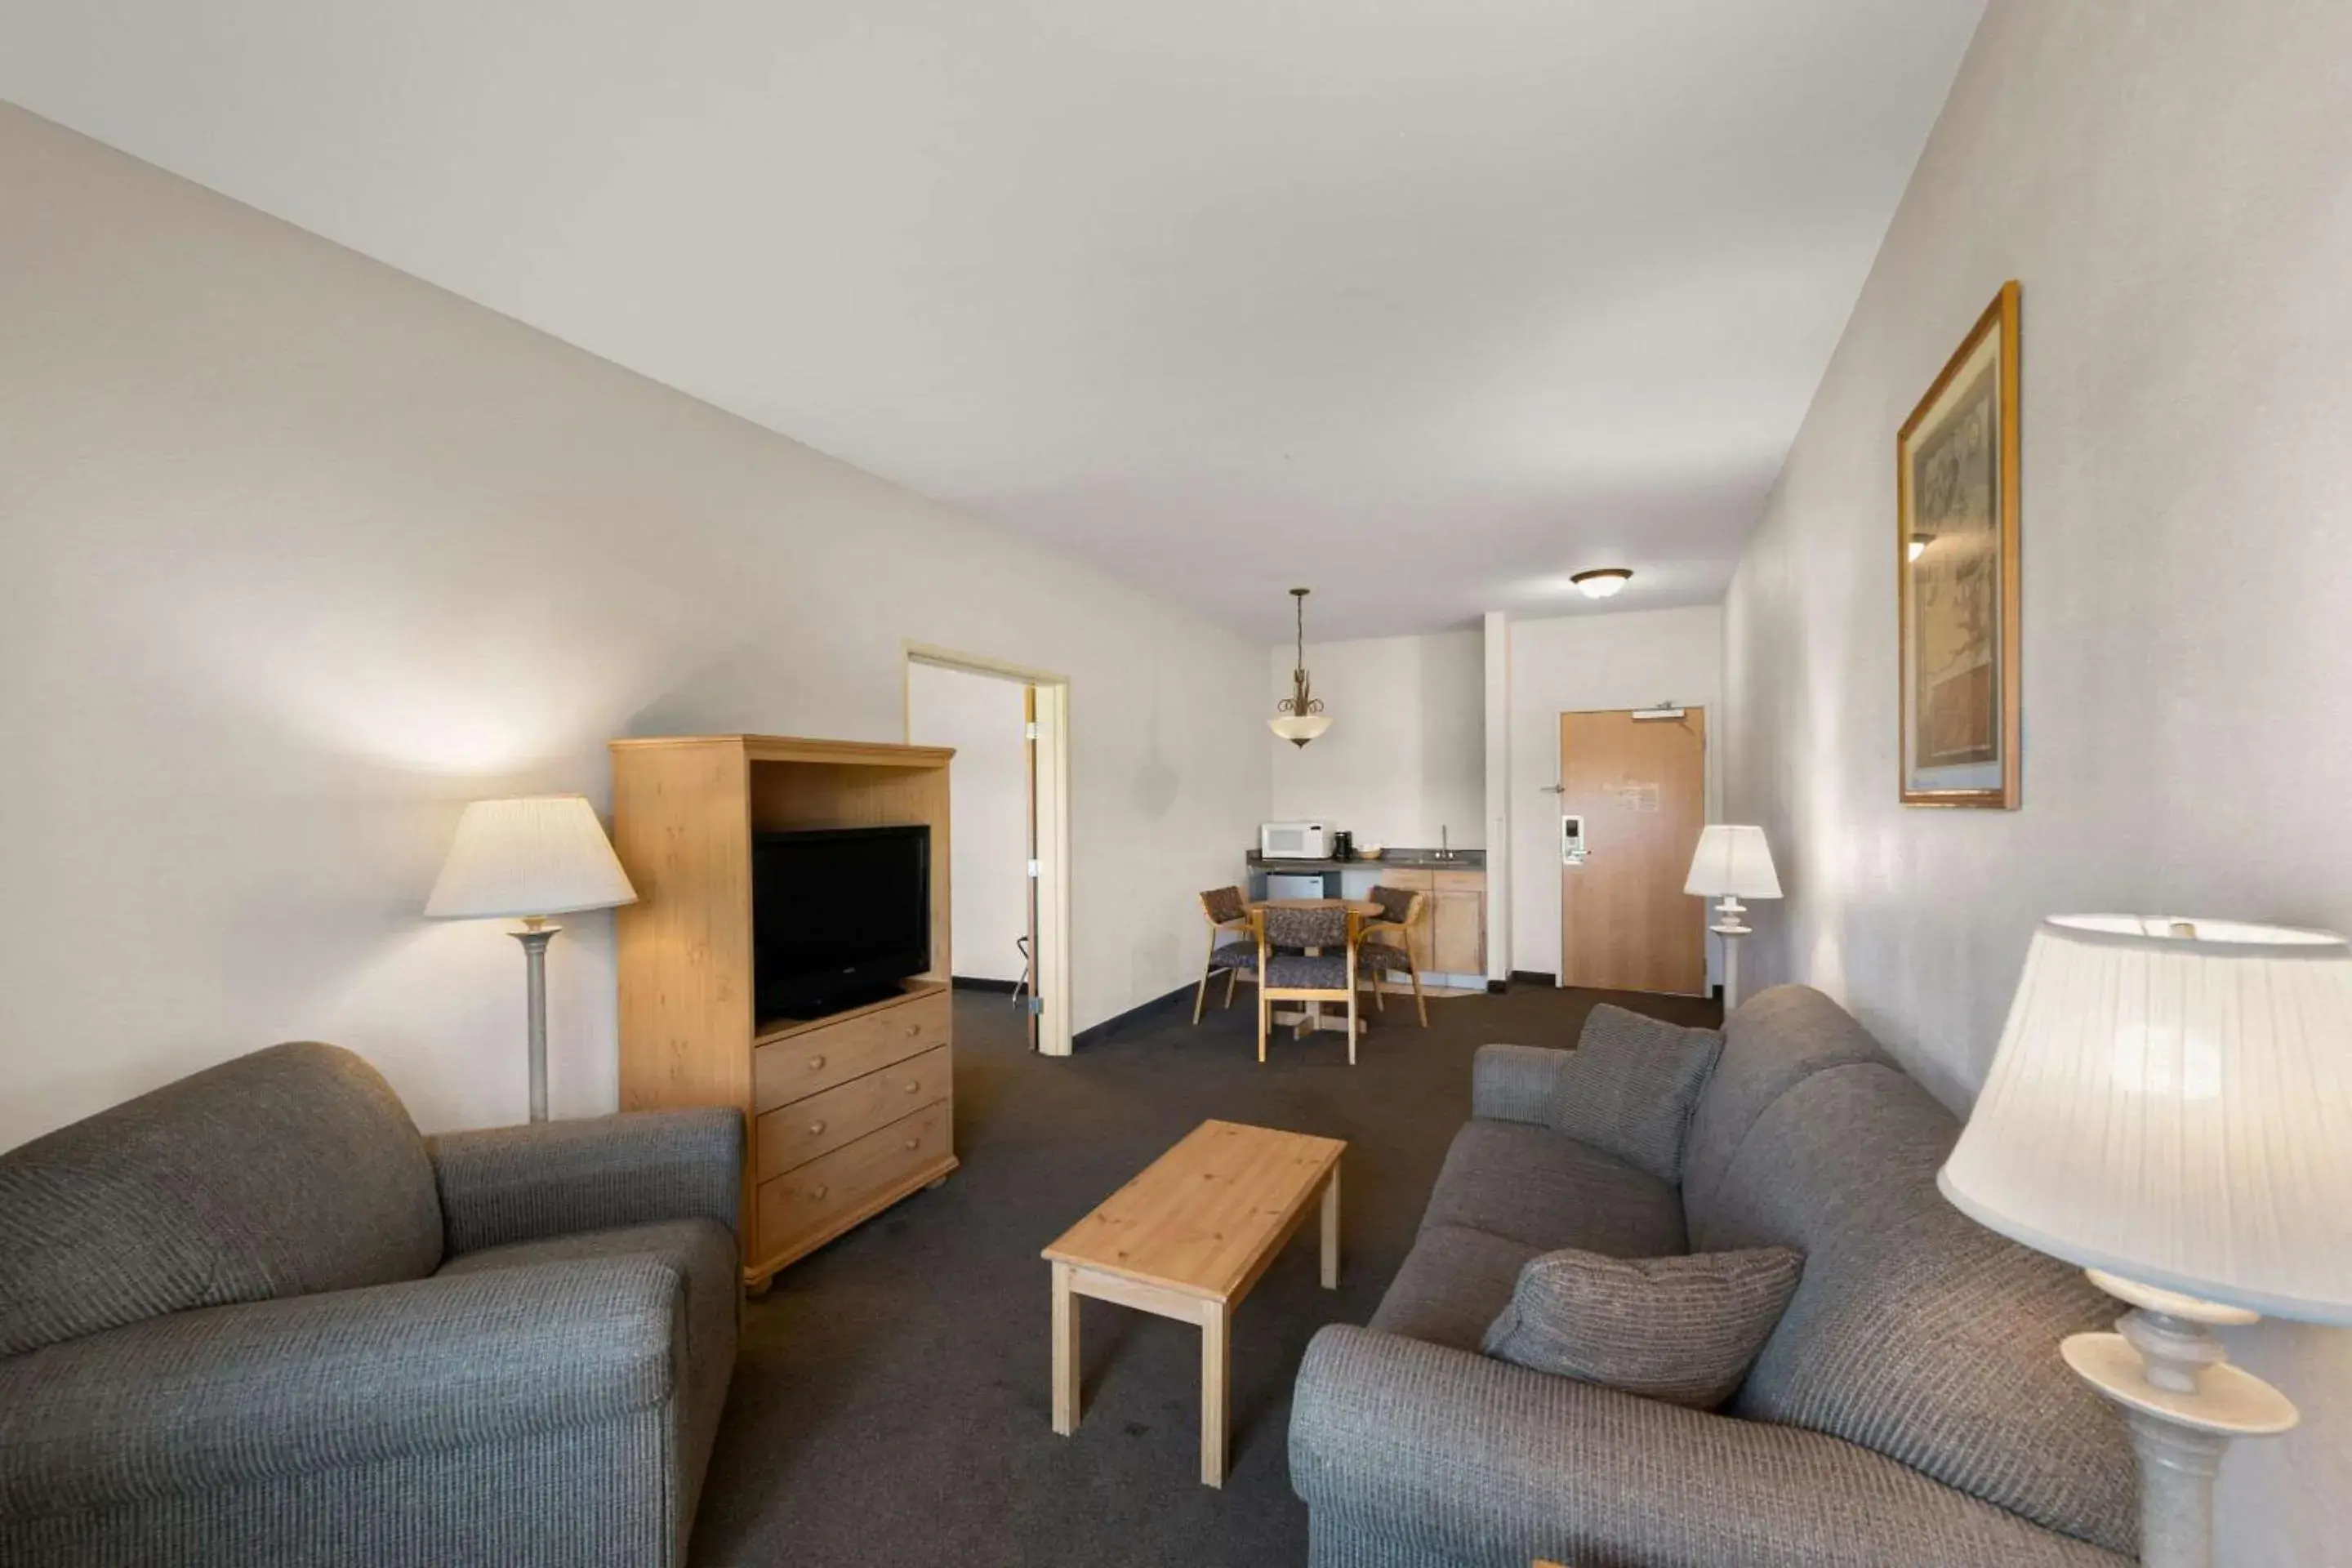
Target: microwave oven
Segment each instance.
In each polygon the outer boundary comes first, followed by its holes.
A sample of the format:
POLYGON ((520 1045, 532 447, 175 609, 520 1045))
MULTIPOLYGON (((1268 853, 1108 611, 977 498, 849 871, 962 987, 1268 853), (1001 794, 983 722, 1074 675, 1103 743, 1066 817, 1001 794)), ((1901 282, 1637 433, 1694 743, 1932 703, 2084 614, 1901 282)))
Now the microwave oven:
POLYGON ((1263 823, 1261 826, 1260 855, 1263 859, 1328 859, 1332 853, 1332 832, 1326 824, 1307 822, 1263 823))

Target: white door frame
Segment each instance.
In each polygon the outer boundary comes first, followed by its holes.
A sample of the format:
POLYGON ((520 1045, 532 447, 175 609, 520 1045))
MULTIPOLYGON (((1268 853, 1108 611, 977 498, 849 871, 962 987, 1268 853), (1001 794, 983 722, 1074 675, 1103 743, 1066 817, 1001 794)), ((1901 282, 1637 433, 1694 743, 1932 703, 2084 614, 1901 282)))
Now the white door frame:
MULTIPOLYGON (((907 685, 911 683, 911 668, 918 664, 1016 682, 1035 689, 1038 734, 1036 757, 1038 952, 1034 955, 1032 979, 1041 1008, 1037 1020, 1037 1047, 1043 1055, 1068 1057, 1074 1048, 1071 1013, 1069 799, 1069 682, 1066 677, 1000 660, 908 640, 904 645, 907 685)), ((912 742, 910 692, 902 689, 902 711, 908 739, 912 742)))

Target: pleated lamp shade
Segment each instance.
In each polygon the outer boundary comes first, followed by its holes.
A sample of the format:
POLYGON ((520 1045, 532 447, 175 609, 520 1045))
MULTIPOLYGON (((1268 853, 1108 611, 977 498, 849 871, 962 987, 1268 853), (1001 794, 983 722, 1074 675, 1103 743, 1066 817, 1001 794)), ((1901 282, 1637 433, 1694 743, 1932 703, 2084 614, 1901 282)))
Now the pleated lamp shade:
POLYGON ((577 795, 482 801, 470 804, 461 816, 452 848, 426 904, 425 914, 439 918, 534 918, 633 903, 636 896, 588 800, 577 795))
POLYGON ((1685 889, 1686 894, 1713 897, 1779 899, 1782 892, 1761 826, 1716 824, 1705 826, 1689 869, 1685 889))
POLYGON ((2352 946, 2332 933, 2215 921, 2095 915, 2052 917, 2036 931, 1991 1071, 1938 1184, 1949 1201, 1987 1226, 2054 1257, 2145 1284, 2284 1319, 2352 1325, 2352 946))

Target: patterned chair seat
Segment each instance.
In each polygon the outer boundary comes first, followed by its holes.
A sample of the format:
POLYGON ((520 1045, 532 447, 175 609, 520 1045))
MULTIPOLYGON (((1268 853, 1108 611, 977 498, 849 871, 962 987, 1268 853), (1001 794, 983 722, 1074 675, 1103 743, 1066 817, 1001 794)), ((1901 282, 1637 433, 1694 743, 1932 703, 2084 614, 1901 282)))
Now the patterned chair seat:
POLYGON ((1252 973, 1257 969, 1258 952, 1255 943, 1244 942, 1221 943, 1213 952, 1209 964, 1210 970, 1236 969, 1252 973))
POLYGON ((1348 986, 1347 963, 1344 955, 1276 952, 1268 961, 1265 983, 1273 989, 1325 989, 1343 992, 1348 986))
POLYGON ((1374 939, 1365 941, 1359 947, 1359 963, 1360 974, 1376 972, 1411 972, 1412 965, 1409 954, 1402 943, 1374 939))

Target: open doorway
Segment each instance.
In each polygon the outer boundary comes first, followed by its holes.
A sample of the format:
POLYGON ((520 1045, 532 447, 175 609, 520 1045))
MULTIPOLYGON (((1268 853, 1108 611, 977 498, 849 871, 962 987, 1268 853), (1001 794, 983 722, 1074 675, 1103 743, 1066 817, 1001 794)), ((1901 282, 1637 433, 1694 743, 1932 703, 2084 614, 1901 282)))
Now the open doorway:
POLYGON ((906 733, 909 742, 956 748, 950 776, 951 945, 956 977, 1015 988, 1012 1000, 1025 1015, 1032 1046, 1045 1055, 1067 1056, 1071 1050, 1068 951, 1067 683, 1063 678, 948 650, 910 644, 907 647, 906 733))

